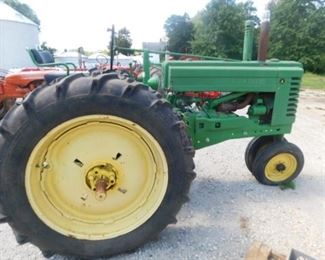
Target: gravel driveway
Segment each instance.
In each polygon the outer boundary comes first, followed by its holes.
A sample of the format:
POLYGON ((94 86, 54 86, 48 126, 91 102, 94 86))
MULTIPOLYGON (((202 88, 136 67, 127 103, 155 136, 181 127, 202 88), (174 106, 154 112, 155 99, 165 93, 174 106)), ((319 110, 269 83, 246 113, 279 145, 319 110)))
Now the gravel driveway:
MULTIPOLYGON (((254 240, 261 241, 278 251, 288 255, 292 247, 319 259, 325 259, 325 92, 307 90, 301 93, 301 101, 297 119, 292 134, 286 138, 300 147, 305 154, 305 166, 300 177, 295 181, 297 189, 283 191, 276 187, 269 187, 258 184, 246 168, 244 161, 244 152, 249 139, 229 141, 207 148, 198 151, 195 157, 197 177, 192 186, 190 193, 191 201, 184 206, 178 215, 178 224, 170 226, 162 232, 159 238, 131 254, 119 256, 111 259, 239 259, 243 258, 248 248, 254 240)), ((43 259, 38 249, 29 244, 18 246, 8 225, 0 225, 0 259, 43 259)), ((60 256, 54 256, 50 259, 62 260, 67 259, 60 256)))

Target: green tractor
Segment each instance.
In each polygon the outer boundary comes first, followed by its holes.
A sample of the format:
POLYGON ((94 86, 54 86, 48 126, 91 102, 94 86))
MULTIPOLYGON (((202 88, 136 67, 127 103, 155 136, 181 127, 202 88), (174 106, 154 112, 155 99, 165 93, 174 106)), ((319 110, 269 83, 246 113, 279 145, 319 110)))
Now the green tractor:
POLYGON ((302 65, 297 62, 273 60, 266 61, 263 57, 263 47, 258 61, 251 61, 252 35, 252 23, 247 23, 243 61, 224 60, 194 61, 166 61, 161 64, 161 76, 149 79, 150 64, 148 51, 144 51, 145 65, 144 83, 130 78, 123 79, 115 73, 105 73, 95 76, 76 74, 57 79, 47 86, 37 88, 8 112, 0 123, 0 220, 10 225, 19 244, 29 242, 39 247, 45 257, 55 254, 69 255, 84 258, 110 256, 135 249, 152 239, 168 225, 176 222, 176 214, 187 200, 191 182, 195 178, 193 158, 196 150, 231 139, 253 137, 247 148, 245 156, 247 167, 259 182, 266 185, 280 185, 291 181, 301 172, 304 162, 303 155, 299 148, 285 139, 284 135, 290 133, 296 114, 300 84, 303 73, 302 65))

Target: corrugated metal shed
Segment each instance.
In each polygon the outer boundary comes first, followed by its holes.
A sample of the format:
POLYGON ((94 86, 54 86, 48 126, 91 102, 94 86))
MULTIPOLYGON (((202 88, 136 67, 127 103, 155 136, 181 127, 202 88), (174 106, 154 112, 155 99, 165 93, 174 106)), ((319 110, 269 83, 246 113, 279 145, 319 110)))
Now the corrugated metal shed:
POLYGON ((27 18, 4 3, 0 0, 0 69, 7 69, 31 66, 33 65, 29 56, 27 52, 26 53, 26 48, 34 48, 39 45, 39 30, 37 25, 27 18))

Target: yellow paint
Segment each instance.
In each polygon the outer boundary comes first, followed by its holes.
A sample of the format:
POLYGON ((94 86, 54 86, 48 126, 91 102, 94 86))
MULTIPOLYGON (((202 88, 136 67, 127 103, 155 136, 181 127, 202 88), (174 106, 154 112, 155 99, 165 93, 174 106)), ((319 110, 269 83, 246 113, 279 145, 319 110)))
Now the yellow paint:
POLYGON ((286 180, 292 176, 296 171, 297 167, 297 160, 292 154, 288 153, 280 153, 275 156, 269 160, 265 168, 265 174, 266 178, 273 182, 281 182, 286 180), (277 170, 277 165, 281 165, 280 164, 284 165, 285 169, 281 171, 277 170))
POLYGON ((142 127, 128 120, 116 116, 98 115, 89 115, 80 117, 64 122, 53 129, 38 142, 31 154, 26 168, 25 179, 25 186, 29 202, 38 217, 47 225, 54 230, 66 236, 71 236, 78 239, 99 240, 113 238, 125 234, 134 230, 144 223, 153 215, 160 205, 166 192, 168 183, 168 165, 163 151, 153 136, 142 127), (97 165, 110 164, 117 173, 114 177, 115 183, 106 193, 106 198, 100 202, 96 197, 96 192, 91 189, 87 183, 87 174, 97 165), (120 158, 116 159, 117 154, 121 154, 120 158))

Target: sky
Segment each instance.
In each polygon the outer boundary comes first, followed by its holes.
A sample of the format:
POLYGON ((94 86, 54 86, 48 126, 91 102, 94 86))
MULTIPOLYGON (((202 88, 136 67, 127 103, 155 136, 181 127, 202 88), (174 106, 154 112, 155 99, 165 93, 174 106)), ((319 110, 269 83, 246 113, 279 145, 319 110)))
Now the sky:
MULTIPOLYGON (((60 50, 67 49, 76 49, 81 46, 86 50, 91 51, 104 50, 108 44, 110 35, 106 30, 114 24, 117 30, 123 27, 127 27, 131 33, 131 37, 133 40, 133 48, 142 48, 142 42, 157 42, 164 37, 164 31, 163 27, 164 23, 169 16, 173 14, 182 15, 186 12, 192 17, 199 11, 203 9, 210 0, 192 0, 188 1, 184 0, 124 0, 120 1, 104 0, 93 0, 89 1, 73 0, 19 0, 27 4, 34 10, 41 21, 41 25, 40 42, 46 41, 49 46, 60 50)), ((261 15, 267 0, 254 0, 256 6, 258 10, 257 15, 261 15)))

